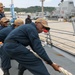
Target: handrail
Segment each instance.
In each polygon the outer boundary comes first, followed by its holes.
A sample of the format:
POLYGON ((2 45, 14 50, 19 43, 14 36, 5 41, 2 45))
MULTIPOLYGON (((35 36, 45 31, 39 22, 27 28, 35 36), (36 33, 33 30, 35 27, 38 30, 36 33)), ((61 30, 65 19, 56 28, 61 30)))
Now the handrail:
POLYGON ((63 38, 53 35, 50 35, 61 39, 62 39, 72 42, 74 42, 75 44, 75 41, 63 38))
POLYGON ((53 39, 52 40, 62 44, 70 47, 75 49, 75 47, 71 46, 61 42, 57 41, 53 39))
POLYGON ((72 33, 74 32, 62 30, 59 29, 51 28, 51 30, 63 31, 64 32, 72 33))
POLYGON ((73 34, 66 33, 55 31, 50 31, 53 32, 62 34, 73 35, 73 34))
POLYGON ((65 35, 69 37, 75 37, 75 36, 73 36, 73 32, 70 32, 70 31, 60 30, 60 29, 54 29, 54 28, 50 28, 50 30, 48 34, 45 34, 46 36, 42 36, 46 38, 46 42, 47 42, 47 44, 49 44, 49 45, 53 45, 61 49, 63 49, 64 50, 65 48, 70 48, 71 50, 75 50, 75 46, 74 46, 75 44, 74 43, 75 43, 75 40, 69 38, 67 39, 68 38, 62 37, 63 36, 65 35), (54 35, 55 33, 58 33, 58 35, 54 35), (58 36, 59 34, 61 34, 61 36, 58 36), (50 36, 50 37, 46 37, 46 36, 50 36), (60 39, 60 40, 57 40, 57 39, 60 39), (64 43, 64 40, 66 43, 64 43), (69 42, 68 44, 67 42, 69 42), (63 46, 65 46, 65 48, 63 46), (73 44, 73 45, 70 45, 73 44), (51 39, 49 40, 49 39, 51 39), (70 44, 70 43, 72 43, 70 44), (53 33, 54 33, 54 34, 53 33), (62 34, 63 34, 63 35, 62 34), (60 45, 61 44, 61 45, 60 45))

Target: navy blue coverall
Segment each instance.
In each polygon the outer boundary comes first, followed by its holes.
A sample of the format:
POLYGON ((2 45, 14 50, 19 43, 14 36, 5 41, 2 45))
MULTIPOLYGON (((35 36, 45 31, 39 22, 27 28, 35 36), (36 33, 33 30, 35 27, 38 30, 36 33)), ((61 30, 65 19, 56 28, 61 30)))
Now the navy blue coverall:
MULTIPOLYGON (((7 36, 14 28, 14 24, 5 28, 0 31, 0 41, 4 43, 4 41, 7 36)), ((0 57, 2 57, 2 54, 3 50, 1 46, 0 53, 0 57)), ((23 69, 23 66, 19 64, 19 69, 23 69)), ((8 66, 8 65, 7 64, 7 66, 8 66)), ((10 64, 10 66, 11 66, 11 65, 10 64)), ((24 69, 25 71, 25 68, 24 69)))
MULTIPOLYGON (((2 11, 2 13, 0 13, 0 21, 4 16, 5 18, 5 15, 2 11)), ((4 26, 0 26, 0 30, 6 27, 4 26)))
POLYGON ((5 16, 4 12, 0 12, 0 19, 4 17, 5 17, 5 16))
POLYGON ((6 27, 4 26, 0 26, 0 30, 1 30, 6 27))
POLYGON ((27 69, 35 75, 50 75, 47 70, 41 59, 38 58, 25 47, 30 46, 31 46, 32 49, 42 58, 50 64, 51 64, 53 63, 48 56, 45 51, 41 44, 41 42, 39 38, 37 29, 34 23, 30 23, 32 24, 27 24, 20 26, 9 33, 9 34, 6 38, 3 45, 3 54, 5 58, 2 59, 2 68, 5 70, 9 69, 10 67, 9 63, 10 65, 10 58, 12 58, 19 62, 21 64, 27 69), (7 66, 6 68, 6 65, 9 65, 9 67, 7 66))
POLYGON ((29 18, 26 18, 25 23, 26 24, 28 24, 32 22, 33 21, 29 18))
MULTIPOLYGON (((10 32, 14 29, 14 25, 10 25, 12 26, 9 26, 0 30, 0 42, 4 42, 5 39, 10 32)), ((1 46, 0 53, 0 58, 2 55, 2 50, 3 50, 1 46)))
MULTIPOLYGON (((14 29, 14 25, 10 25, 12 26, 9 26, 5 28, 4 27, 1 31, 0 29, 0 42, 3 42, 4 44, 4 41, 8 34, 14 29)), ((3 50, 3 46, 1 46, 0 51, 0 55, 2 61, 3 50)), ((10 66, 12 65, 10 64, 9 64, 10 66)))
POLYGON ((1 31, 0 29, 0 41, 4 42, 5 39, 10 32, 14 29, 14 25, 10 25, 12 26, 9 26, 5 28, 4 27, 1 31))

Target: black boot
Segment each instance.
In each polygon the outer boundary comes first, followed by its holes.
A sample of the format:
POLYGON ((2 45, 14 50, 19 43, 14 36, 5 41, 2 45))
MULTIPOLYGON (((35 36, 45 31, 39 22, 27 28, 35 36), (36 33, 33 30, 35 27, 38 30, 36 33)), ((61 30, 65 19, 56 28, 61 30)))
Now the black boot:
POLYGON ((18 73, 18 75, 23 75, 24 71, 25 70, 19 70, 18 73))
POLYGON ((19 69, 18 74, 19 75, 23 75, 23 74, 26 69, 23 65, 19 64, 18 67, 18 71, 19 69))
POLYGON ((9 70, 4 70, 4 74, 2 75, 10 75, 9 70))

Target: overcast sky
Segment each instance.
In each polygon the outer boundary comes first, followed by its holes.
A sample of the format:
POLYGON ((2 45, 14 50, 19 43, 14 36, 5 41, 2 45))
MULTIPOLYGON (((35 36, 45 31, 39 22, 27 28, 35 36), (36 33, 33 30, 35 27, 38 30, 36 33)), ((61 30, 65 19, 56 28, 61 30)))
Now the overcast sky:
MULTIPOLYGON (((41 4, 40 0, 13 0, 14 6, 15 7, 17 7, 22 8, 20 7, 25 8, 32 6, 41 6, 41 4)), ((44 2, 44 6, 47 7, 48 5, 48 7, 52 6, 53 7, 57 7, 61 0, 45 0, 44 2)), ((3 3, 5 7, 10 7, 11 1, 12 0, 0 0, 0 2, 2 2, 3 3)), ((73 0, 74 2, 75 3, 75 0, 73 0)), ((75 5, 75 4, 74 4, 74 5, 75 5)))

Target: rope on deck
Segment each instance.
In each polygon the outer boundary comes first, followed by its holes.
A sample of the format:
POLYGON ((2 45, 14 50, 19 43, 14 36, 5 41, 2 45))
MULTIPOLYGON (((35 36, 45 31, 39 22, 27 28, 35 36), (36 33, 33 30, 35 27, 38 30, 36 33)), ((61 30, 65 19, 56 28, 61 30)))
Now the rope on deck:
POLYGON ((59 69, 60 73, 61 72, 65 75, 73 75, 73 74, 61 67, 59 69))
MULTIPOLYGON (((59 71, 65 75, 74 75, 71 73, 65 69, 61 67, 59 67, 59 71)), ((44 61, 38 54, 31 49, 30 50, 35 56, 44 61)), ((46 60, 45 62, 47 63, 46 60)))

